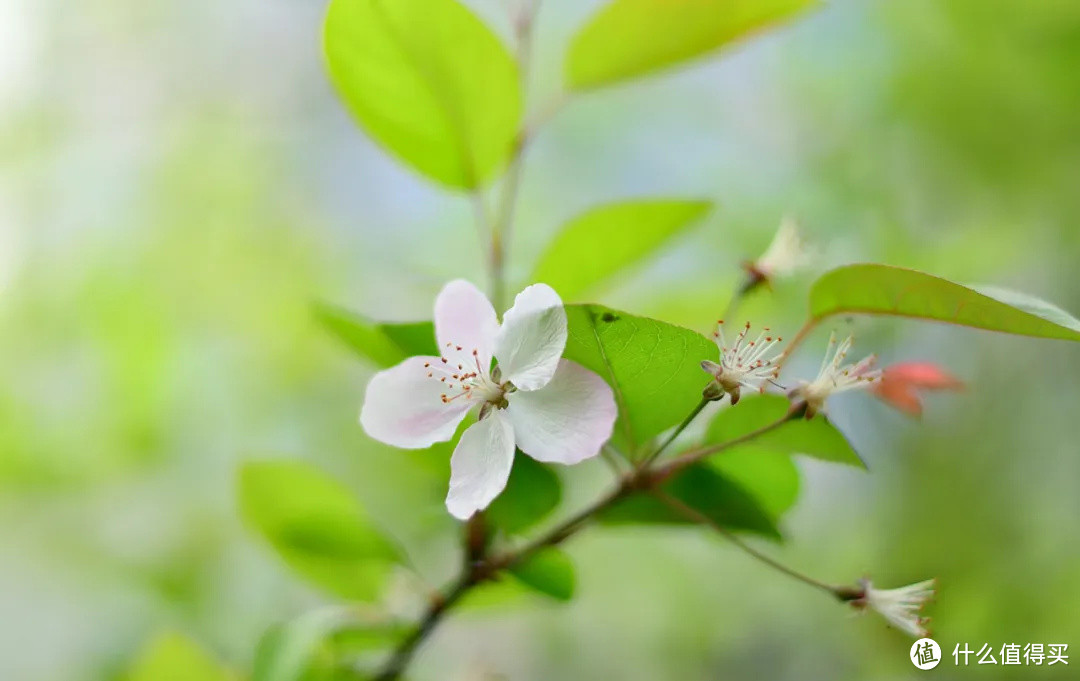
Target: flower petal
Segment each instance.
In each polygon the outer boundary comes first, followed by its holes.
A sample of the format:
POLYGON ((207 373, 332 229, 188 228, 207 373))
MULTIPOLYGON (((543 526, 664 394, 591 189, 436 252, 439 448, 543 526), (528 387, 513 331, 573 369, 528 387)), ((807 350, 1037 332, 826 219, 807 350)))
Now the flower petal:
POLYGON ((394 367, 377 373, 368 383, 359 422, 370 437, 393 446, 410 449, 426 448, 437 442, 450 440, 471 404, 462 398, 446 405, 441 398, 447 387, 436 379, 427 377, 430 370, 424 365, 441 362, 439 358, 418 356, 409 358, 394 367))
POLYGON ((928 362, 903 362, 889 366, 882 371, 881 378, 871 390, 877 397, 898 410, 909 415, 918 416, 923 412, 918 390, 961 390, 965 387, 961 381, 936 365, 928 362))
POLYGON ((920 417, 923 411, 922 402, 917 392, 908 385, 889 382, 881 380, 870 390, 876 397, 892 407, 903 413, 913 417, 920 417))
POLYGON ((518 391, 508 395, 509 406, 506 410, 513 425, 517 445, 526 453, 538 461, 574 464, 598 454, 603 444, 610 438, 617 413, 617 409, 612 390, 599 375, 569 360, 560 360, 555 376, 542 389, 528 392, 518 391))
POLYGON ((896 363, 884 369, 882 379, 887 382, 902 383, 912 387, 933 390, 961 390, 964 386, 963 382, 934 363, 913 361, 896 363))
POLYGON ((490 365, 496 335, 499 329, 496 313, 486 296, 470 282, 463 280, 455 280, 446 284, 435 299, 434 322, 440 352, 456 364, 472 367, 476 362, 471 354, 476 350, 481 369, 486 372, 490 365))
POLYGON ((512 307, 505 313, 502 326, 495 340, 495 354, 502 372, 502 379, 510 381, 521 390, 536 390, 546 385, 556 371, 567 340, 567 322, 561 299, 553 289, 545 284, 536 284, 528 287, 518 294, 512 307))
POLYGON ((502 410, 494 410, 487 417, 468 428, 463 434, 451 457, 451 476, 446 505, 452 515, 463 520, 467 519, 477 511, 485 508, 505 489, 511 470, 515 447, 513 428, 502 410))

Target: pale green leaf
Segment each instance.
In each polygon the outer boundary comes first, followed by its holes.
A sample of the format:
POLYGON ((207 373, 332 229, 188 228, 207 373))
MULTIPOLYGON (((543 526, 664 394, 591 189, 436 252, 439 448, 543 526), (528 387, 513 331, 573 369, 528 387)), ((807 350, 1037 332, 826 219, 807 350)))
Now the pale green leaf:
POLYGON ((351 113, 374 139, 417 170, 442 183, 458 188, 476 188, 504 165, 515 146, 522 110, 518 70, 512 55, 489 28, 468 9, 455 0, 332 0, 325 23, 324 46, 330 76, 351 113))
POLYGON ((320 304, 315 307, 316 318, 324 327, 359 355, 380 367, 394 366, 408 357, 416 355, 438 355, 433 324, 428 321, 405 323, 376 323, 358 314, 333 306, 320 304))
POLYGON ((456 609, 461 612, 482 613, 488 615, 495 613, 504 613, 513 611, 536 601, 536 590, 517 579, 501 579, 494 581, 487 581, 470 590, 462 599, 456 609))
POLYGON ((557 600, 566 601, 572 598, 575 586, 575 574, 573 564, 569 556, 557 548, 549 547, 540 550, 525 560, 512 566, 509 570, 519 581, 537 591, 557 600))
POLYGON ((558 291, 564 301, 572 301, 616 275, 639 263, 696 222, 712 208, 711 202, 673 199, 638 199, 607 204, 593 208, 567 223, 539 259, 530 281, 546 283, 558 291))
POLYGON ((875 264, 857 264, 841 267, 826 273, 814 283, 810 293, 810 311, 813 319, 818 320, 837 314, 864 314, 908 317, 949 323, 1027 336, 1080 341, 1080 320, 1052 305, 1036 298, 1002 289, 988 287, 972 288, 914 270, 875 264))
POLYGON ((168 632, 159 635, 149 642, 132 665, 126 677, 127 681, 235 681, 236 677, 232 674, 200 646, 186 637, 175 632, 168 632))
POLYGON ((336 629, 349 621, 350 616, 344 609, 328 608, 307 613, 289 622, 271 627, 261 639, 256 649, 252 677, 252 681, 302 681, 307 674, 317 647, 336 629))
POLYGON ((787 19, 799 11, 813 4, 815 0, 613 0, 601 9, 572 40, 565 66, 565 78, 571 89, 593 88, 656 71, 707 54, 751 32, 787 19))
MULTIPOLYGON (((843 434, 828 422, 825 417, 820 416, 810 420, 794 419, 775 429, 756 437, 753 441, 754 447, 790 454, 803 454, 823 460, 864 467, 862 460, 843 434)), ((727 408, 719 412, 710 424, 705 437, 705 444, 717 444, 731 440, 768 425, 784 417, 790 406, 789 401, 782 396, 768 394, 744 398, 736 406, 727 408)), ((727 456, 726 452, 717 455, 717 460, 727 456)))
POLYGON ((699 366, 702 360, 718 360, 718 349, 712 341, 693 331, 655 320, 632 315, 596 305, 572 305, 566 307, 569 336, 564 356, 599 374, 611 385, 619 408, 619 419, 615 427, 615 440, 632 451, 665 430, 680 423, 700 402, 702 391, 709 379, 699 366))
POLYGON ((373 621, 350 607, 328 607, 308 612, 290 621, 271 627, 260 640, 255 653, 252 681, 321 681, 343 677, 338 672, 347 661, 358 653, 389 648, 406 633, 400 624, 373 621))
POLYGON ((287 564, 304 577, 321 587, 342 597, 360 600, 371 600, 376 596, 393 562, 400 557, 398 550, 375 529, 353 495, 335 480, 308 464, 292 461, 267 461, 244 463, 239 476, 239 502, 245 521, 271 544, 287 564))

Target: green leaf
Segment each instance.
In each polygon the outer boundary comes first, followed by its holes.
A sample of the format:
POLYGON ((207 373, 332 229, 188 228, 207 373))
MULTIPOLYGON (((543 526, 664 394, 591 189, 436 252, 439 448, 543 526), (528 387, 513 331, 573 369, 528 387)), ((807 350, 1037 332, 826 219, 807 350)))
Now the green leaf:
POLYGON ((261 639, 256 649, 252 681, 316 681, 338 678, 336 671, 344 662, 343 658, 359 652, 390 647, 404 634, 403 626, 365 622, 352 608, 328 607, 306 613, 290 621, 271 627, 261 639))
POLYGON ((712 341, 693 331, 651 319, 635 316, 597 305, 572 305, 566 307, 569 336, 564 356, 599 374, 612 386, 619 409, 619 420, 615 427, 615 438, 618 443, 632 451, 665 430, 680 423, 699 403, 708 378, 699 365, 702 360, 718 360, 718 349, 712 341))
POLYGON ((467 612, 489 614, 510 612, 536 602, 536 590, 517 579, 501 579, 496 581, 488 581, 479 585, 471 590, 463 597, 456 609, 463 614, 467 612))
POLYGON ((348 109, 373 138, 405 162, 431 178, 453 187, 472 189, 482 184, 505 164, 515 145, 522 113, 522 105, 517 66, 508 50, 484 23, 456 0, 332 0, 325 23, 324 46, 330 76, 348 109))
POLYGON ((307 613, 289 622, 271 627, 260 640, 255 653, 252 681, 301 681, 306 676, 317 648, 333 631, 351 619, 344 609, 328 608, 307 613))
POLYGON ((741 487, 755 499, 762 510, 775 522, 794 505, 798 495, 800 483, 799 473, 789 453, 766 449, 756 444, 747 444, 727 451, 708 460, 708 465, 741 487))
MULTIPOLYGON (((728 530, 753 532, 774 539, 780 539, 781 535, 772 516, 751 493, 707 463, 698 463, 687 468, 662 487, 664 492, 696 510, 728 530)), ((693 522, 653 496, 639 494, 625 498, 601 514, 601 521, 610 524, 685 524, 693 522)))
POLYGON ((812 4, 814 0, 613 0, 601 9, 573 39, 566 62, 565 77, 570 88, 578 90, 597 87, 649 73, 707 54, 751 32, 784 20, 812 4))
POLYGON ((373 322, 362 316, 334 306, 320 304, 315 306, 315 317, 324 327, 360 356, 384 368, 396 365, 408 357, 419 355, 438 355, 433 324, 428 321, 394 324, 373 322))
POLYGON ((178 633, 168 632, 159 635, 146 646, 132 666, 127 677, 127 681, 233 681, 235 677, 196 643, 178 633))
POLYGON ((612 203, 596 207, 570 221, 564 227, 539 260, 530 281, 547 283, 557 291, 564 301, 574 300, 611 277, 643 260, 706 214, 712 207, 711 202, 670 199, 642 199, 612 203))
MULTIPOLYGON (((843 434, 828 422, 826 418, 819 417, 811 420, 796 419, 788 422, 781 427, 756 437, 753 441, 753 447, 790 454, 804 454, 822 460, 864 467, 864 463, 843 434)), ((710 424, 705 437, 705 444, 717 444, 737 438, 778 420, 786 414, 790 406, 786 398, 776 395, 762 395, 744 398, 734 407, 729 407, 718 412, 710 424)), ((728 456, 728 451, 713 458, 719 460, 728 456)))
POLYGON ((492 524, 509 533, 519 533, 533 526, 557 506, 561 498, 561 480, 551 468, 535 460, 518 450, 516 454, 507 487, 485 511, 485 515, 492 524))
POLYGON ((560 601, 567 601, 572 598, 575 586, 575 576, 573 564, 569 556, 557 548, 551 547, 541 550, 520 563, 513 566, 509 570, 519 581, 537 591, 560 601))
POLYGON ((267 461, 244 463, 239 476, 239 497, 241 510, 246 522, 269 542, 292 569, 319 586, 342 597, 359 600, 370 600, 376 596, 393 562, 399 558, 399 551, 375 530, 356 500, 343 486, 308 464, 292 461, 267 461))
POLYGON ((1080 341, 1080 321, 1057 307, 1033 297, 993 287, 968 287, 917 271, 878 264, 857 264, 838 268, 826 273, 815 282, 810 293, 810 311, 813 320, 820 320, 836 314, 863 314, 911 317, 1027 336, 1080 341))

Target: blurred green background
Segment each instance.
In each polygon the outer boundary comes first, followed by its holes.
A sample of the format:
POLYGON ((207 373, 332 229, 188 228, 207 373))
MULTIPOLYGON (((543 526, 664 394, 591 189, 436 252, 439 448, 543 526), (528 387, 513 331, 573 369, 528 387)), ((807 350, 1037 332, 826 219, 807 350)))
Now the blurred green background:
MULTIPOLYGON (((443 191, 389 159, 353 125, 326 81, 318 45, 323 3, 310 0, 0 1, 0 478, 0 680, 47 681, 120 678, 148 639, 163 630, 182 631, 236 670, 248 669, 257 639, 268 626, 324 602, 240 526, 233 497, 235 466, 249 457, 303 457, 338 475, 412 552, 427 579, 438 584, 452 570, 452 523, 433 506, 410 458, 369 442, 355 421, 369 371, 315 324, 310 304, 323 299, 384 319, 424 319, 442 282, 455 276, 485 282, 468 199, 443 191)), ((822 254, 817 268, 861 259, 911 266, 956 280, 1003 284, 1080 311, 1080 4, 1069 0, 836 0, 794 23, 687 68, 573 98, 530 149, 511 254, 510 276, 519 282, 560 224, 596 203, 631 196, 684 196, 718 201, 712 216, 647 267, 595 296, 604 303, 706 331, 728 300, 742 260, 763 250, 783 213, 797 216, 822 254)), ((856 321, 860 348, 893 359, 938 360, 968 382, 965 394, 934 397, 922 422, 910 421, 859 395, 836 400, 832 413, 870 462, 870 474, 802 460, 803 489, 777 556, 829 581, 848 581, 868 573, 886 587, 938 576, 933 632, 942 646, 1080 642, 1080 459, 1077 446, 1080 352, 1075 346, 924 324, 856 321)), ((909 639, 772 573, 705 532, 638 530, 590 532, 567 545, 578 569, 578 597, 567 606, 538 602, 453 617, 422 650, 413 679, 898 679, 921 674, 906 661, 909 639)), ((538 19, 532 110, 554 95, 567 40, 600 3, 546 0, 538 19)), ((801 319, 809 273, 749 302, 740 315, 792 334, 801 319)), ((1072 668, 953 667, 950 657, 934 673, 941 677, 1073 679, 1072 668)), ((510 0, 468 2, 508 41, 510 0)), ((595 493, 604 472, 597 464, 573 476, 569 506, 595 493)), ((816 368, 819 343, 808 343, 792 367, 805 374, 816 368)))

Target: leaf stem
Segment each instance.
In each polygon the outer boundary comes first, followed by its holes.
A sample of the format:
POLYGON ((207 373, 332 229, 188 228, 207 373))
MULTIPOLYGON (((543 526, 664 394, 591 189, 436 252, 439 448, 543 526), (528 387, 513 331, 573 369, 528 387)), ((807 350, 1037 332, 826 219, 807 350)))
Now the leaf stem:
MULTIPOLYGON (((505 282, 505 269, 510 238, 514 222, 515 212, 523 170, 523 161, 527 141, 533 130, 523 124, 515 140, 491 230, 490 267, 493 306, 500 311, 504 309, 505 282)), ((527 91, 531 63, 533 24, 539 8, 539 0, 526 5, 516 18, 515 27, 517 34, 517 57, 522 93, 527 91)))
POLYGON ((652 474, 658 482, 662 482, 676 475, 690 466, 709 456, 752 440, 776 429, 790 421, 803 416, 805 412, 805 404, 800 404, 793 408, 779 419, 738 437, 721 443, 708 445, 688 451, 660 466, 653 469, 652 474))
POLYGON ((827 592, 835 596, 840 597, 841 588, 820 581, 796 570, 784 564, 756 549, 744 541, 729 530, 702 513, 660 490, 653 490, 652 494, 659 500, 681 515, 694 522, 708 526, 720 534, 743 551, 764 564, 784 574, 810 586, 827 592))
POLYGON ((639 467, 643 469, 648 466, 658 458, 666 449, 690 424, 701 412, 711 400, 703 398, 698 404, 690 413, 672 432, 660 445, 655 451, 643 460, 639 467))

